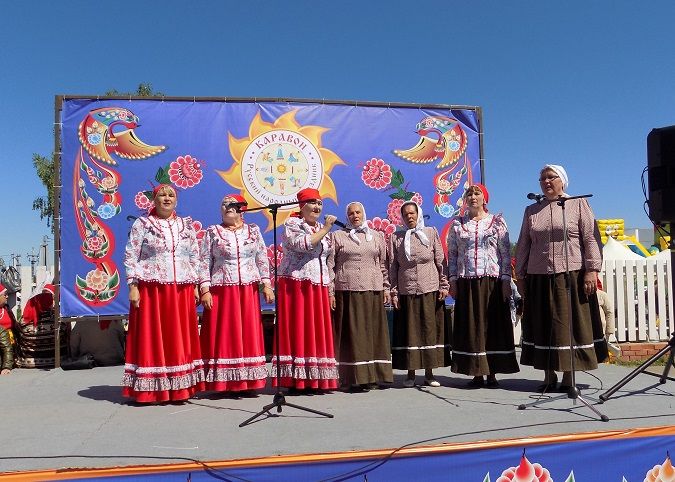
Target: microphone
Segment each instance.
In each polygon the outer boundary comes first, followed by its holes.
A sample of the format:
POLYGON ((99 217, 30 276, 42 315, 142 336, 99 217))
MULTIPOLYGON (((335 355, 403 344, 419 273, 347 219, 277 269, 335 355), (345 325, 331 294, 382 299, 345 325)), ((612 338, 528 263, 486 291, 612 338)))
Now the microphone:
POLYGON ((542 194, 536 194, 531 192, 527 194, 527 199, 534 200, 539 204, 541 203, 542 199, 544 199, 545 196, 542 194))
POLYGON ((343 229, 346 229, 346 225, 342 222, 336 219, 333 224, 338 226, 339 227, 343 229))

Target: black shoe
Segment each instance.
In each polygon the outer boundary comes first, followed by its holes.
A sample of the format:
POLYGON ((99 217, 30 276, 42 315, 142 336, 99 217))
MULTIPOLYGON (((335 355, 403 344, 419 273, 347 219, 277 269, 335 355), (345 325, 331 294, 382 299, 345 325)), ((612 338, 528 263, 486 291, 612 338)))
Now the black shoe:
POLYGON ((466 385, 467 388, 474 389, 482 388, 484 386, 484 382, 483 377, 474 377, 473 379, 469 381, 466 385))

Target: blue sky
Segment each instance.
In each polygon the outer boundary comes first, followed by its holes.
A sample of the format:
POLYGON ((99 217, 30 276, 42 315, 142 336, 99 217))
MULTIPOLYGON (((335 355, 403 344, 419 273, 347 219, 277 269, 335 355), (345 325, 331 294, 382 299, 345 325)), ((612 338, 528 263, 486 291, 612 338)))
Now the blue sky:
POLYGON ((652 128, 675 124, 674 2, 661 0, 647 2, 611 1, 499 1, 459 2, 347 1, 244 2, 202 1, 35 2, 0 1, 0 165, 2 169, 0 255, 27 254, 50 230, 31 208, 32 199, 44 192, 31 164, 32 153, 49 154, 53 148, 54 95, 59 94, 99 95, 110 89, 131 91, 143 81, 170 96, 292 97, 474 105, 483 107, 486 182, 491 193, 490 210, 503 212, 516 238, 527 193, 538 190, 538 169, 547 162, 564 164, 570 177, 569 194, 593 193, 592 205, 598 218, 624 218, 628 226, 647 228, 650 224, 644 212, 640 176, 646 164, 646 136, 652 128))

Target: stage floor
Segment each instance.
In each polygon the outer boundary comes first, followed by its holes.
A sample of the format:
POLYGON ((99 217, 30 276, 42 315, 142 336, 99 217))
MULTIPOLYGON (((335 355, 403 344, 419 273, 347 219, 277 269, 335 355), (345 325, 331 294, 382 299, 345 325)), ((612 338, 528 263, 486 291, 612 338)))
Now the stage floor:
MULTIPOLYGON (((286 406, 279 417, 263 417, 242 429, 237 425, 272 401, 274 391, 269 387, 257 397, 235 398, 205 394, 183 405, 137 406, 122 399, 120 385, 122 366, 76 371, 18 369, 0 379, 0 398, 2 406, 0 472, 77 467, 101 467, 182 463, 192 460, 217 461, 290 454, 310 454, 423 446, 473 441, 520 438, 547 435, 675 425, 675 381, 660 385, 657 378, 641 374, 603 404, 594 405, 611 419, 603 423, 587 406, 565 399, 518 411, 518 405, 533 401, 535 387, 540 384, 541 373, 524 366, 519 374, 500 376, 500 388, 472 390, 463 388, 469 378, 452 374, 448 368, 435 370, 442 387, 402 388, 403 372, 396 372, 394 387, 362 393, 341 393, 307 396, 288 396, 287 401, 332 414, 332 420, 286 406)), ((594 400, 633 369, 604 363, 595 371, 578 374, 577 380, 585 397, 594 400)), ((654 367, 655 371, 662 372, 664 367, 654 367)))

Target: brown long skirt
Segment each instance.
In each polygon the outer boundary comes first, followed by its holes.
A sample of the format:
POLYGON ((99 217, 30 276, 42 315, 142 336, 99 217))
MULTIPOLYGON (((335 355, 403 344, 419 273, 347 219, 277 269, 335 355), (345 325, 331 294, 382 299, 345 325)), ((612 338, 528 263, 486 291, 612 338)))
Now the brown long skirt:
POLYGON ((479 278, 458 278, 458 294, 454 308, 452 372, 475 376, 481 376, 500 373, 515 373, 519 371, 514 344, 513 329, 508 301, 504 301, 501 289, 502 280, 488 276, 479 278))
MULTIPOLYGON (((550 275, 527 275, 522 326, 522 345, 521 364, 544 370, 566 371, 570 370, 569 312, 565 279, 565 273, 550 275)), ((570 286, 572 313, 573 341, 575 370, 589 370, 597 368, 597 364, 607 359, 607 347, 604 337, 596 294, 587 297, 583 291, 584 270, 571 271, 570 286)))
POLYGON ((445 323, 444 310, 444 302, 438 300, 438 291, 417 295, 399 295, 399 309, 394 311, 392 358, 393 368, 406 370, 431 369, 443 366, 449 366, 451 362, 451 326, 445 323))
POLYGON ((335 350, 337 357, 340 381, 341 385, 362 385, 374 383, 392 383, 393 381, 389 335, 382 291, 366 291, 362 292, 348 291, 335 291, 336 307, 334 314, 334 332, 335 350))

